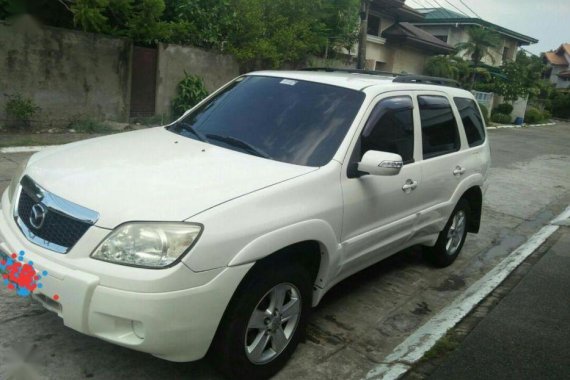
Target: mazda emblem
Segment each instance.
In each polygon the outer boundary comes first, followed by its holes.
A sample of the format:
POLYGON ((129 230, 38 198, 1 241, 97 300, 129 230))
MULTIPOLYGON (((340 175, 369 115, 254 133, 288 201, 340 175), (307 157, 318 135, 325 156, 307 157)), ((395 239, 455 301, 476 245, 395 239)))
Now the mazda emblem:
POLYGON ((30 218, 29 216, 29 221, 32 227, 36 229, 41 229, 45 221, 46 216, 48 212, 47 208, 42 204, 40 203, 36 203, 38 204, 33 205, 31 209, 30 218))

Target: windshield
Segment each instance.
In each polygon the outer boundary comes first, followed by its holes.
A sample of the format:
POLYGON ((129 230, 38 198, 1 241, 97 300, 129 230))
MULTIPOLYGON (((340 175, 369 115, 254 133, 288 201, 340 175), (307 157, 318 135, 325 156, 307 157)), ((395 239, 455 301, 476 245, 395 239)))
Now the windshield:
POLYGON ((290 79, 260 76, 247 76, 238 79, 210 100, 167 128, 174 133, 245 153, 288 163, 307 166, 323 166, 331 160, 347 132, 363 102, 365 96, 362 92, 334 86, 290 79))

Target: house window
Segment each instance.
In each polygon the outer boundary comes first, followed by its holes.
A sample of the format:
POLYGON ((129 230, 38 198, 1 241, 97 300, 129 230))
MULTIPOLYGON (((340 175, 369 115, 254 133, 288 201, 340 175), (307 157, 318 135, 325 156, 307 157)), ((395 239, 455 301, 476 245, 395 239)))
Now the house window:
POLYGON ((447 43, 448 41, 448 36, 446 35, 436 35, 434 36, 442 41, 447 43))
POLYGON ((502 58, 503 62, 505 62, 512 59, 511 58, 510 49, 508 47, 504 47, 503 49, 502 58))
POLYGON ((380 17, 373 15, 369 15, 368 20, 368 26, 367 33, 368 35, 377 36, 379 37, 381 33, 381 21, 380 17))

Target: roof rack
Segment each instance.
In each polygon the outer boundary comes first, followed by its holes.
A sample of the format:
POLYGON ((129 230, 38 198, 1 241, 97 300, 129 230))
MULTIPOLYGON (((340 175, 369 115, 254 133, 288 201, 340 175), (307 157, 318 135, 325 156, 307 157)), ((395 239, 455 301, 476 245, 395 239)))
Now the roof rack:
POLYGON ((307 68, 301 69, 301 71, 326 72, 338 72, 356 74, 363 74, 387 77, 388 76, 394 77, 393 82, 396 83, 409 83, 426 84, 453 87, 459 88, 460 86, 458 82, 454 80, 446 78, 405 74, 399 74, 388 72, 368 70, 353 69, 322 67, 316 67, 314 68, 307 68))
POLYGON ((312 68, 304 68, 300 71, 311 71, 318 72, 316 71, 329 72, 339 72, 355 74, 362 74, 380 76, 390 76, 395 77, 399 75, 399 74, 389 72, 377 71, 373 70, 351 69, 340 68, 322 67, 316 67, 312 68))
POLYGON ((427 84, 444 86, 453 87, 461 87, 457 81, 451 79, 445 78, 427 76, 415 75, 402 75, 397 77, 392 81, 395 83, 410 83, 427 84))

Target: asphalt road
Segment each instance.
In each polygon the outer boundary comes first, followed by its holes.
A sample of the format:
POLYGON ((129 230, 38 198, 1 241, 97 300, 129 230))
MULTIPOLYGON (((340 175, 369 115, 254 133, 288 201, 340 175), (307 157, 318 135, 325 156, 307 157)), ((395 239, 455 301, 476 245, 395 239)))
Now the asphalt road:
MULTIPOLYGON (((310 322, 308 340, 300 346, 290 363, 276 378, 281 379, 359 379, 378 363, 411 333, 438 312, 567 206, 570 202, 570 123, 553 126, 489 131, 493 158, 489 189, 486 195, 481 233, 477 235, 470 235, 457 262, 447 269, 434 269, 423 260, 420 249, 407 250, 344 281, 331 290, 316 309, 310 322)), ((57 316, 26 300, 0 289, 0 374, 10 358, 36 345, 32 360, 42 375, 49 379, 161 379, 219 379, 216 371, 203 361, 192 363, 169 363, 150 356, 112 345, 78 333, 65 327, 57 316)), ((0 190, 6 187, 12 172, 26 155, 20 154, 0 154, 0 190)))
POLYGON ((443 362, 428 378, 432 380, 470 380, 493 379, 515 380, 554 379, 568 379, 570 375, 570 330, 567 325, 570 318, 570 305, 568 298, 570 283, 570 227, 561 227, 562 231, 554 238, 556 242, 532 268, 519 283, 475 328, 455 351, 447 356, 443 362))

